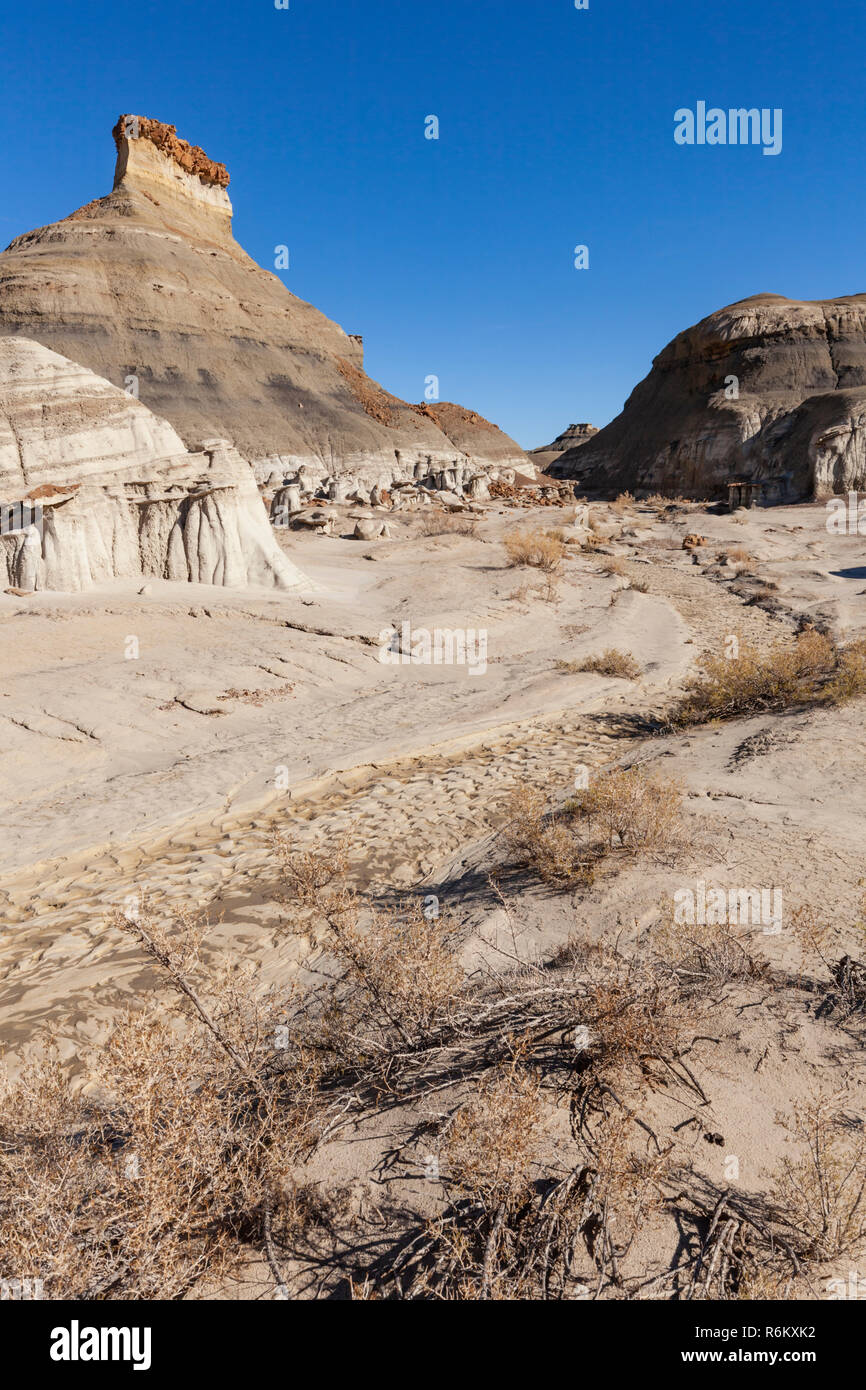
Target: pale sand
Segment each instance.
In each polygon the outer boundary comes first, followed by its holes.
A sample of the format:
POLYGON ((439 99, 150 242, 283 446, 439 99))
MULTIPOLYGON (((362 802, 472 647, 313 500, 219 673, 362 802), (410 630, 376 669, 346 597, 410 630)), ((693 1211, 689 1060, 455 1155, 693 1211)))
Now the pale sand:
MULTIPOLYGON (((470 971, 505 947, 538 958, 580 927, 599 933, 640 933, 675 889, 701 878, 717 884, 784 884, 787 907, 807 902, 843 925, 861 956, 864 729, 861 702, 843 710, 763 716, 714 729, 648 738, 637 722, 666 708, 701 649, 719 650, 730 633, 763 645, 792 630, 799 616, 831 623, 843 636, 863 631, 866 538, 828 536, 823 505, 717 517, 693 508, 660 520, 637 507, 611 546, 650 593, 624 592, 625 579, 600 575, 601 559, 569 546, 555 603, 514 594, 537 573, 506 567, 501 533, 530 515, 489 509, 476 536, 419 537, 415 520, 398 519, 396 540, 372 543, 289 535, 282 543, 321 587, 313 601, 154 583, 145 597, 122 583, 89 595, 0 598, 6 660, 0 708, 5 736, 0 961, 0 1034, 15 1060, 44 1025, 73 1062, 123 1005, 139 1003, 157 984, 139 956, 105 921, 126 896, 148 892, 160 907, 191 899, 221 916, 209 946, 258 962, 262 984, 300 965, 298 947, 272 946, 273 830, 286 831, 299 846, 322 845, 349 831, 358 881, 375 893, 440 891, 465 928, 464 961, 470 971), (589 891, 557 898, 525 888, 505 909, 479 892, 505 795, 523 781, 565 796, 581 763, 596 767, 615 760, 645 761, 685 783, 693 844, 676 866, 640 864, 603 877, 589 891), (406 618, 416 627, 487 628, 489 669, 475 678, 461 667, 383 666, 371 641, 406 618), (632 651, 644 670, 636 683, 558 671, 553 666, 608 647, 632 651), (758 604, 746 601, 762 585, 714 566, 715 554, 734 544, 753 554, 759 578, 779 585, 758 604), (226 690, 277 691, 289 681, 295 690, 270 701, 219 700, 226 690), (692 556, 679 547, 684 534, 697 531, 711 539, 692 556), (140 659, 123 660, 127 636, 139 637, 140 659), (276 768, 287 768, 290 795, 273 788, 276 768)), ((784 1148, 775 1116, 813 1083, 848 1080, 863 1101, 861 1066, 847 1034, 791 997, 748 1010, 738 1043, 708 1050, 698 1064, 712 1079, 712 1104, 682 1142, 708 1180, 729 1152, 747 1155, 743 1183, 759 1191, 784 1148), (701 1125, 725 1134, 724 1150, 700 1143, 701 1125)), ((360 1203, 381 1201, 394 1183, 423 1210, 436 1200, 405 1154, 397 1171, 377 1176, 381 1155, 414 1117, 397 1116, 318 1156, 316 1180, 357 1182, 360 1203)), ((796 971, 797 949, 786 934, 759 943, 772 960, 796 971)), ((538 512, 545 525, 562 525, 566 513, 538 512)))

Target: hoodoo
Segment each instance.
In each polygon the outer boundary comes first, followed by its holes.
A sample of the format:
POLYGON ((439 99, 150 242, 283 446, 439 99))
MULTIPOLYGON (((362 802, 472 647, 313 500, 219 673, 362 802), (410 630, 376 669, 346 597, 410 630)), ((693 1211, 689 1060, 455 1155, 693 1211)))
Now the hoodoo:
POLYGON ((228 170, 176 134, 176 127, 143 117, 121 116, 114 128, 117 158, 113 190, 58 222, 18 237, 0 257, 0 334, 27 336, 120 387, 135 377, 142 402, 172 424, 188 448, 215 434, 226 438, 254 465, 259 479, 305 467, 323 474, 347 473, 383 484, 413 477, 417 469, 503 461, 525 466, 525 453, 495 426, 468 428, 459 407, 413 407, 386 391, 364 373, 361 341, 287 290, 276 275, 259 267, 233 239, 228 170))

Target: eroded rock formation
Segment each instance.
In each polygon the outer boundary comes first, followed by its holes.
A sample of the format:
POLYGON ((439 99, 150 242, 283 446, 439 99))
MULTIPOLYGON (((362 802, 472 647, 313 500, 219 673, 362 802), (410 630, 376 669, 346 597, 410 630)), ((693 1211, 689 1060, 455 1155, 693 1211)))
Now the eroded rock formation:
POLYGON ((259 267, 234 240, 226 169, 176 135, 174 127, 142 117, 121 117, 115 128, 117 159, 113 191, 58 222, 18 237, 0 257, 0 333, 29 336, 123 388, 130 376, 138 378, 141 401, 172 424, 188 448, 214 433, 229 439, 255 465, 259 482, 306 467, 328 475, 345 473, 382 482, 413 477, 416 465, 445 468, 467 463, 466 446, 478 448, 471 462, 484 464, 504 451, 526 461, 519 446, 491 426, 471 427, 454 406, 416 409, 388 393, 364 374, 362 342, 288 291, 276 275, 259 267), (454 440, 443 429, 446 413, 457 431, 454 440))
POLYGON ((760 294, 716 312, 676 337, 654 361, 650 374, 634 389, 619 417, 578 449, 569 449, 549 469, 558 476, 579 479, 582 487, 610 492, 643 489, 703 498, 725 495, 726 484, 736 478, 777 480, 781 497, 800 498, 866 487, 866 294, 807 303, 768 294, 760 294))
POLYGON ((551 444, 528 451, 529 457, 541 471, 546 471, 551 463, 556 462, 567 450, 579 447, 598 433, 598 428, 588 423, 572 423, 551 444))
POLYGON ((528 455, 501 429, 475 412, 449 401, 417 405, 415 409, 430 418, 449 439, 474 463, 498 466, 509 466, 532 474, 533 470, 528 466, 528 455))
POLYGON ((141 402, 81 366, 24 337, 0 338, 0 579, 15 589, 79 590, 111 578, 147 576, 217 585, 261 585, 293 590, 312 587, 278 548, 250 467, 226 440, 206 439, 197 452, 189 453, 171 425, 151 413, 141 402))

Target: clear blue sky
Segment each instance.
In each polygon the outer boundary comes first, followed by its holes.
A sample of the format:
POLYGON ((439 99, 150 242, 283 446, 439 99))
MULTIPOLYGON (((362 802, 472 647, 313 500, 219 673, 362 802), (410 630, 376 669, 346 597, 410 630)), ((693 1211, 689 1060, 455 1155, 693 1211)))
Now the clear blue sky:
POLYGON ((0 23, 0 242, 57 218, 110 189, 114 158, 110 129, 121 110, 162 119, 230 168, 236 237, 259 262, 272 268, 276 244, 290 246, 289 288, 365 339, 367 370, 396 394, 418 401, 428 374, 440 376, 441 396, 476 408, 530 447, 546 442, 572 421, 608 422, 669 338, 713 309, 762 290, 816 299, 864 290, 866 128, 862 56, 866 46, 864 5, 796 0, 592 0, 586 12, 566 0, 297 0, 281 11, 269 0, 9 3, 0 23), (711 105, 783 108, 783 151, 777 158, 752 147, 677 147, 673 112, 702 98, 711 105), (424 119, 434 113, 441 120, 439 142, 424 140, 424 119), (573 247, 589 245, 590 270, 574 270, 573 247))

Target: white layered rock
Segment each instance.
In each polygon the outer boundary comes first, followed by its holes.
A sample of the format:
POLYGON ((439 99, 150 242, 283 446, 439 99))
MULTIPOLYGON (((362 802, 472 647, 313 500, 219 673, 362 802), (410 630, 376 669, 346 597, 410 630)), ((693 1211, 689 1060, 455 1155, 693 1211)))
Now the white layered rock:
POLYGON ((0 536, 0 580, 17 589, 81 590, 111 578, 147 576, 225 586, 259 585, 292 591, 312 587, 281 551, 273 535, 250 467, 226 440, 206 440, 198 452, 188 452, 173 428, 133 397, 75 363, 28 339, 0 337, 0 501, 4 506, 0 536))

